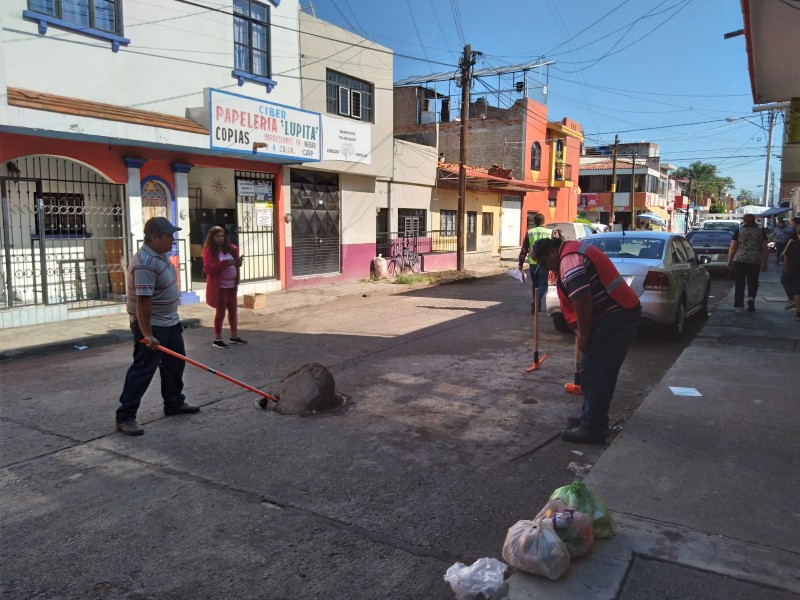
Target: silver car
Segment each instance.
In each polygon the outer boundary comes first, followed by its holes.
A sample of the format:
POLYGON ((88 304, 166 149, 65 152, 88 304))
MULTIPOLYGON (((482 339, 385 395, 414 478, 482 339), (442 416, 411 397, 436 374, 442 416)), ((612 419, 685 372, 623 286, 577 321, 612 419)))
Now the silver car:
MULTIPOLYGON (((639 296, 642 306, 642 320, 667 328, 672 339, 680 339, 684 333, 685 319, 695 314, 707 317, 710 291, 710 275, 700 263, 691 246, 682 235, 668 232, 640 231, 599 233, 582 240, 599 248, 609 257, 623 278, 639 296)), ((555 273, 551 272, 546 301, 547 314, 551 317, 557 330, 564 332, 569 331, 560 309, 555 278, 555 273)))

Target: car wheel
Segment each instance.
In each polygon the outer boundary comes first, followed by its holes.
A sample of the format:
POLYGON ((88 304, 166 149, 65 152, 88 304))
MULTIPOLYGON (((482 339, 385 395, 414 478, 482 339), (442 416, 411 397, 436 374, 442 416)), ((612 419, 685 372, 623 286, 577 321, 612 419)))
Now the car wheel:
POLYGON ((677 341, 681 339, 684 333, 685 325, 685 300, 681 298, 676 314, 675 320, 671 326, 669 326, 669 336, 673 341, 677 341))
POLYGON ((572 330, 569 327, 562 313, 554 313, 552 316, 553 325, 556 330, 562 333, 571 333, 572 330))
POLYGON ((698 314, 702 318, 707 318, 709 315, 709 305, 710 287, 710 283, 706 288, 704 293, 703 302, 700 309, 698 314))

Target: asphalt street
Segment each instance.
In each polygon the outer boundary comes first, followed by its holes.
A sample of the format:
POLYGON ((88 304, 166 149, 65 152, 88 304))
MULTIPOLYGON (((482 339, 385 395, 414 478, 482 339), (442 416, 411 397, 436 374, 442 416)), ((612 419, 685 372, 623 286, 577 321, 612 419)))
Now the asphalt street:
MULTIPOLYGON (((128 343, 0 362, 2 383, 2 466, 0 480, 3 507, 2 586, 4 598, 399 598, 453 598, 443 573, 456 561, 470 563, 483 556, 499 557, 508 526, 539 511, 554 488, 574 480, 568 463, 593 464, 605 448, 567 444, 557 437, 567 415, 577 412, 580 398, 563 393, 573 374, 572 340, 543 319, 540 349, 549 355, 539 372, 523 374, 532 359, 532 320, 527 310, 531 288, 501 274, 461 283, 411 289, 403 294, 346 296, 331 302, 267 315, 245 313, 239 329, 251 344, 226 350, 212 348, 207 326, 186 331, 187 355, 265 391, 303 363, 317 362, 329 368, 347 401, 343 408, 306 418, 282 416, 257 409, 253 395, 209 374, 187 366, 186 391, 189 401, 204 407, 199 415, 164 418, 155 381, 139 414, 147 434, 135 439, 114 432, 114 410, 132 350, 128 343)), ((622 422, 652 389, 685 344, 667 348, 656 333, 641 334, 622 371, 611 419, 622 422)), ((716 281, 722 293, 729 283, 716 281)))

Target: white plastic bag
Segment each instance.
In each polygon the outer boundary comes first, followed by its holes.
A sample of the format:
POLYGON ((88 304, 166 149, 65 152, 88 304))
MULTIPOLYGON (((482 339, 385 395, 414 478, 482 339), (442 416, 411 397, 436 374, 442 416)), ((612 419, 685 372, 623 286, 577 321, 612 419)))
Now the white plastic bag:
POLYGON ((525 275, 524 271, 517 269, 511 269, 507 271, 506 270, 506 274, 518 280, 522 283, 526 282, 525 281, 525 275))
POLYGON ((552 519, 544 518, 539 524, 525 520, 519 521, 509 529, 503 548, 502 556, 510 565, 522 571, 547 577, 552 580, 559 579, 570 567, 570 556, 566 546, 553 529, 552 519))
POLYGON ((458 600, 475 600, 481 593, 486 599, 492 596, 502 587, 506 565, 494 558, 481 558, 470 566, 466 566, 462 563, 458 562, 448 568, 444 578, 451 586, 458 600))

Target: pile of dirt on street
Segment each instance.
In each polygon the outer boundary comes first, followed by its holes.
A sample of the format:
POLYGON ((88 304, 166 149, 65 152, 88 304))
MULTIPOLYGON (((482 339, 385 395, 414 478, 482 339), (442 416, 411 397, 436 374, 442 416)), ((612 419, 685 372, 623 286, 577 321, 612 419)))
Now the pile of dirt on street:
POLYGON ((460 282, 465 281, 470 281, 476 279, 476 276, 473 272, 467 271, 448 270, 447 271, 429 273, 432 283, 440 284, 460 282))

